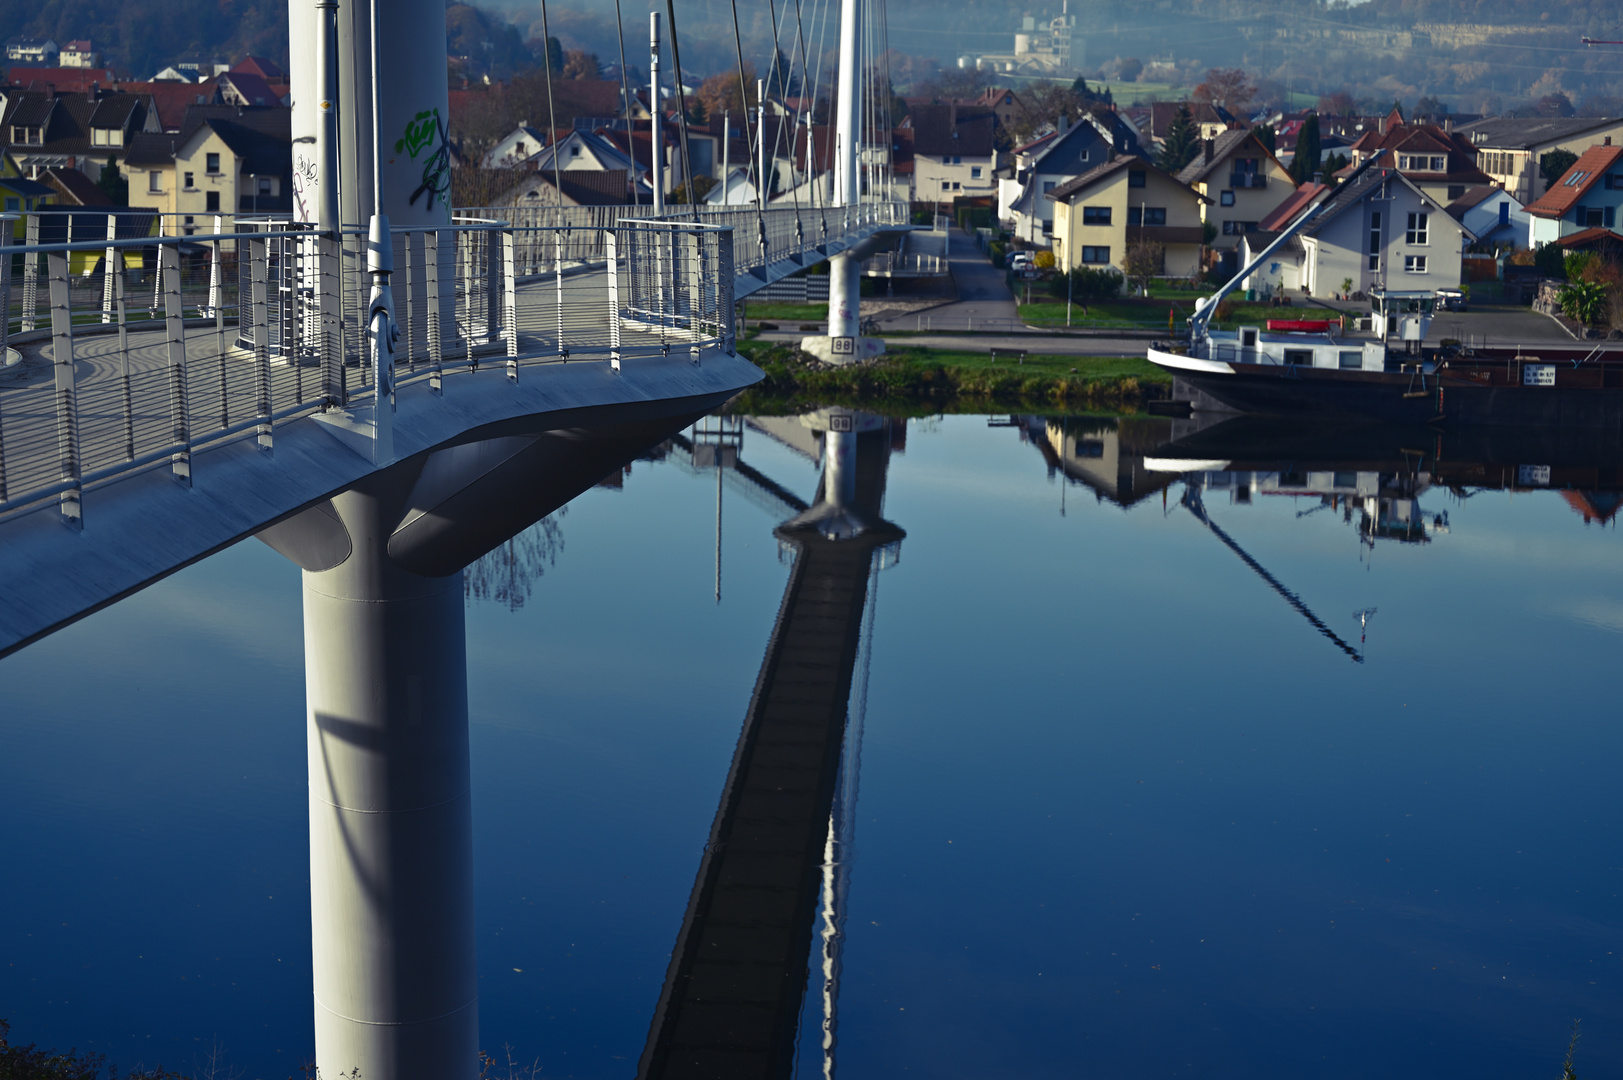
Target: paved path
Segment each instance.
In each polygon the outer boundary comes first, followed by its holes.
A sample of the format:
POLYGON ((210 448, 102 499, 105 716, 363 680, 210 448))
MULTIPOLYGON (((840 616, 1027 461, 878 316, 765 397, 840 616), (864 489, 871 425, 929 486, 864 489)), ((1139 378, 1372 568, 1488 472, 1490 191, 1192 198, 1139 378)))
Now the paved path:
MULTIPOLYGON (((944 239, 949 247, 949 263, 958 294, 959 301, 931 309, 931 320, 937 325, 968 327, 977 321, 985 326, 1000 323, 1012 332, 1018 324, 1018 313, 1014 297, 1005 283, 1004 272, 992 266, 988 258, 977 247, 973 236, 957 228, 953 228, 945 234, 918 233, 910 241, 910 250, 924 252, 925 238, 931 237, 931 253, 937 252, 944 239)), ((880 322, 881 329, 914 329, 916 316, 902 315, 880 322)))
MULTIPOLYGON (((1087 356, 1144 356, 1149 342, 1145 338, 1090 337, 1022 332, 1021 333, 915 334, 887 336, 885 340, 894 348, 919 347, 957 351, 986 352, 992 349, 1024 349, 1033 354, 1087 356)), ((761 335, 762 339, 798 344, 804 334, 785 332, 773 332, 761 335)))

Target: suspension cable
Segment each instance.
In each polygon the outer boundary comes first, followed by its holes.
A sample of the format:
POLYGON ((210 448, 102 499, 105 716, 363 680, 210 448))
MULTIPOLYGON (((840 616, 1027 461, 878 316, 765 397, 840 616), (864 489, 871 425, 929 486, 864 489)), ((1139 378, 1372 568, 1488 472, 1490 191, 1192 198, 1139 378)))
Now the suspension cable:
MULTIPOLYGON (((744 130, 746 134, 746 147, 749 152, 749 160, 746 164, 746 177, 757 174, 756 161, 758 151, 748 137, 749 129, 749 109, 740 31, 737 10, 737 0, 731 0, 732 15, 741 99, 741 108, 744 118, 744 130)), ((757 193, 758 214, 765 208, 761 195, 761 186, 760 177, 755 175, 755 185, 757 193)), ((757 138, 759 135, 759 123, 757 123, 757 138)))
POLYGON ((548 26, 548 12, 546 0, 541 0, 541 6, 543 26, 544 63, 547 91, 549 129, 548 136, 551 153, 560 219, 567 220, 564 210, 564 195, 561 184, 561 168, 559 164, 559 151, 555 118, 552 65, 551 60, 551 38, 548 26))
MULTIPOLYGON (((813 181, 815 173, 815 139, 812 120, 816 99, 812 97, 812 111, 806 113, 807 137, 805 172, 808 185, 810 203, 814 208, 818 205, 816 185, 813 181)), ((796 44, 801 62, 802 73, 798 103, 803 104, 806 99, 806 89, 811 80, 806 59, 806 49, 801 0, 794 0, 796 16, 796 44)), ((791 161, 794 153, 793 142, 798 138, 800 109, 796 109, 796 126, 791 137, 791 161)))
MULTIPOLYGON (((790 128, 789 143, 789 153, 790 171, 789 184, 797 222, 799 221, 800 203, 793 173, 794 143, 798 127, 799 105, 792 113, 794 120, 790 128)), ((768 0, 773 36, 773 68, 779 71, 780 94, 787 96, 783 73, 777 59, 782 55, 779 45, 779 32, 775 6, 777 0, 768 0)), ((780 118, 772 145, 773 172, 776 176, 776 155, 783 132, 783 125, 780 118)), ((786 62, 790 65, 792 75, 792 59, 785 57, 786 62)))
MULTIPOLYGON (((687 112, 685 102, 685 91, 682 84, 682 73, 674 8, 674 0, 667 0, 667 11, 670 24, 672 57, 679 112, 678 122, 679 140, 683 162, 683 169, 688 198, 695 224, 700 222, 698 206, 694 191, 692 168, 687 129, 687 112)), ((653 148, 651 139, 651 151, 658 152, 663 148, 653 148)))
POLYGON ((640 205, 636 188, 635 159, 635 147, 632 125, 631 95, 629 87, 629 76, 626 66, 621 8, 621 0, 615 0, 622 94, 626 121, 626 142, 631 164, 628 176, 628 184, 633 206, 640 205))

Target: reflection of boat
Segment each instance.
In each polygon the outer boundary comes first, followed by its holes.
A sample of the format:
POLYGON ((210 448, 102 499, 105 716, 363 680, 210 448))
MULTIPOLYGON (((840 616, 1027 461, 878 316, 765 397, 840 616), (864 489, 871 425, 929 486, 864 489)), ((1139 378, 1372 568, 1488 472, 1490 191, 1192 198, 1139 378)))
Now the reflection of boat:
MULTIPOLYGON (((1213 296, 1198 302, 1187 343, 1153 343, 1147 359, 1174 374, 1186 400, 1206 395, 1222 407, 1250 414, 1336 416, 1399 423, 1434 423, 1452 425, 1553 425, 1596 428, 1615 426, 1623 415, 1623 359, 1597 348, 1540 349, 1536 357, 1519 351, 1439 351, 1422 349, 1436 301, 1434 292, 1373 292, 1370 335, 1240 327, 1231 331, 1210 330, 1209 323, 1222 299, 1323 211, 1333 215, 1342 208, 1336 193, 1327 193, 1324 201, 1306 211, 1213 296)), ((1390 178, 1366 164, 1338 190, 1390 183, 1390 178)))
POLYGON ((1367 516, 1360 531, 1367 538, 1418 539, 1437 530, 1437 514, 1427 520, 1415 501, 1427 490, 1440 487, 1461 495, 1471 490, 1560 490, 1572 508, 1589 520, 1609 521, 1623 505, 1623 433, 1616 430, 1491 427, 1441 430, 1427 426, 1363 425, 1325 425, 1269 417, 1198 414, 1189 420, 1173 421, 1169 442, 1146 453, 1144 467, 1167 474, 1199 474, 1203 486, 1236 492, 1236 502, 1264 494, 1316 495, 1339 510, 1349 505, 1367 516))

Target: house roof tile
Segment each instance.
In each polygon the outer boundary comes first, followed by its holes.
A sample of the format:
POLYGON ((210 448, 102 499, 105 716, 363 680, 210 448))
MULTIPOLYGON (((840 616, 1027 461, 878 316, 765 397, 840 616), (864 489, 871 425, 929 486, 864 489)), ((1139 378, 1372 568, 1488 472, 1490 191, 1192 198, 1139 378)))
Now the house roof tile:
POLYGON ((1528 214, 1548 218, 1559 218, 1577 204, 1599 179, 1615 166, 1623 151, 1623 146, 1601 145, 1589 147, 1545 194, 1526 207, 1528 214))

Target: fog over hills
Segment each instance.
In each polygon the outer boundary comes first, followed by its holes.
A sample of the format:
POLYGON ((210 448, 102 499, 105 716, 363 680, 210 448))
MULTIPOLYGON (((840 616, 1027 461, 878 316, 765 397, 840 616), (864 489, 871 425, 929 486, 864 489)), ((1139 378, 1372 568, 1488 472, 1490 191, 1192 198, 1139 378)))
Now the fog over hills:
MULTIPOLYGON (((1583 47, 1580 35, 1623 41, 1623 4, 1593 0, 1546 6, 1519 0, 1372 0, 1356 5, 1298 0, 1072 0, 1071 11, 1077 18, 1075 64, 1088 78, 1119 82, 1125 71, 1167 93, 1193 84, 1208 67, 1242 67, 1271 93, 1313 96, 1343 91, 1373 102, 1435 97, 1457 111, 1496 111, 1560 92, 1575 105, 1623 97, 1623 46, 1583 47)), ((229 58, 250 51, 286 61, 285 5, 265 0, 59 0, 48 5, 0 0, 6 32, 48 35, 59 41, 91 36, 115 64, 142 76, 185 56, 229 58)), ((925 81, 936 65, 951 69, 961 57, 1010 52, 1023 15, 1045 20, 1059 13, 1061 0, 1012 4, 1002 0, 890 0, 886 15, 897 84, 925 81)), ((452 53, 466 56, 469 75, 502 77, 537 61, 542 19, 539 0, 487 0, 480 10, 448 4, 452 53)), ((684 70, 700 76, 734 66, 732 0, 686 0, 677 6, 684 70)), ((558 0, 547 5, 552 33, 568 48, 581 48, 613 64, 618 51, 613 0, 558 0)), ((738 0, 739 29, 747 59, 763 70, 767 64, 774 4, 786 51, 792 51, 795 0, 738 0)), ((836 0, 799 0, 812 54, 832 64, 837 20, 836 0)), ((622 0, 628 62, 636 71, 645 67, 647 11, 665 9, 660 0, 622 0)))

